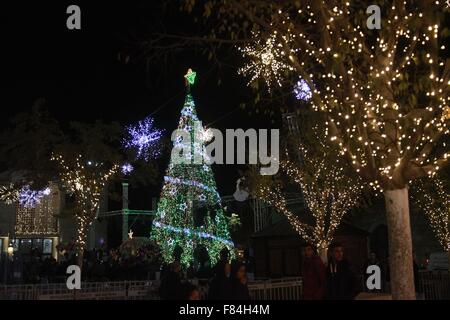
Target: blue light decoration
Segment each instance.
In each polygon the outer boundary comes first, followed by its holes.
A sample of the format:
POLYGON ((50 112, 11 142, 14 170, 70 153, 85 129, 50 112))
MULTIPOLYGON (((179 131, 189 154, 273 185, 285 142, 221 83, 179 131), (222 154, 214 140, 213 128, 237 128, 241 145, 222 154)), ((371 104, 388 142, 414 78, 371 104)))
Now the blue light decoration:
POLYGON ((209 233, 205 232, 201 232, 187 228, 173 227, 175 226, 168 225, 154 220, 153 224, 155 227, 169 230, 178 233, 185 234, 188 236, 196 236, 202 238, 208 239, 212 239, 220 242, 224 244, 229 246, 234 247, 234 243, 231 241, 227 239, 213 235, 209 233))
POLYGON ((307 83, 304 79, 301 79, 297 81, 297 82, 294 86, 293 92, 297 100, 301 100, 306 101, 310 100, 312 98, 312 94, 311 89, 307 83))
POLYGON ((134 168, 131 164, 127 163, 126 163, 121 166, 121 170, 122 174, 127 175, 131 173, 134 169, 134 168))
POLYGON ((40 203, 41 199, 45 196, 48 196, 51 192, 50 188, 45 188, 41 190, 32 190, 29 185, 22 187, 20 191, 19 192, 19 196, 18 198, 19 204, 26 208, 33 208, 40 203))
POLYGON ((137 158, 141 158, 141 157, 147 161, 152 158, 157 157, 160 153, 159 143, 163 133, 163 130, 160 130, 154 127, 154 121, 152 117, 148 117, 143 120, 138 122, 136 125, 127 127, 128 138, 124 142, 124 146, 127 148, 136 148, 137 152, 137 158))

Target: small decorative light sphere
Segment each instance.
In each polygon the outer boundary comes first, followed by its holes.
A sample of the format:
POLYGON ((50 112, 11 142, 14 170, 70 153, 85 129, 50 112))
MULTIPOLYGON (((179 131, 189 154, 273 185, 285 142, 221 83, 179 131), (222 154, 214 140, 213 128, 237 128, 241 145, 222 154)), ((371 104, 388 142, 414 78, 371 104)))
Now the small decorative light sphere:
POLYGON ((52 190, 48 187, 46 188, 42 191, 43 195, 47 195, 46 196, 50 195, 51 191, 52 190))
POLYGON ((7 252, 9 256, 12 256, 14 252, 14 248, 10 245, 7 249, 7 252))
POLYGON ((122 164, 121 171, 124 175, 130 174, 134 169, 132 165, 128 163, 127 163, 123 165, 122 164))
POLYGON ((301 100, 306 101, 310 100, 312 98, 312 94, 311 89, 307 83, 304 79, 300 79, 294 86, 293 92, 297 100, 301 100))

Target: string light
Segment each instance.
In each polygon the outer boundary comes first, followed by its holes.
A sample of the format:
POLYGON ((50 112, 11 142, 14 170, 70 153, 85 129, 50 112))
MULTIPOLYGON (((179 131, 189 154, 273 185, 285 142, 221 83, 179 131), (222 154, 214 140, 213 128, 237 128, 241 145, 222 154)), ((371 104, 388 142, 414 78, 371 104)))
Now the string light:
POLYGON ((223 248, 233 249, 234 245, 231 240, 226 217, 216 185, 213 173, 209 165, 205 163, 196 163, 193 158, 206 159, 205 143, 209 138, 208 131, 204 129, 201 122, 198 118, 192 96, 188 92, 180 117, 178 128, 190 136, 190 141, 182 141, 182 139, 175 139, 173 146, 182 148, 191 152, 183 152, 183 161, 171 161, 167 170, 161 195, 151 233, 151 237, 160 247, 163 258, 166 263, 174 262, 174 253, 177 247, 182 249, 180 260, 181 264, 186 268, 190 266, 194 260, 194 251, 200 247, 204 247, 208 253, 212 264, 215 264, 223 248), (206 212, 200 219, 195 217, 201 207, 206 212))
POLYGON ((365 28, 366 14, 349 3, 329 3, 325 1, 316 1, 313 6, 310 2, 298 2, 294 11, 290 2, 278 2, 269 8, 262 4, 257 8, 244 4, 236 10, 226 10, 234 4, 222 3, 223 12, 238 13, 259 12, 262 16, 253 21, 257 29, 266 31, 269 35, 265 35, 263 31, 253 34, 252 42, 241 51, 248 62, 239 72, 244 75, 251 73, 251 81, 259 79, 271 83, 273 78, 280 86, 299 76, 311 90, 311 104, 314 110, 327 113, 327 138, 340 148, 341 155, 350 158, 356 171, 378 191, 404 188, 409 181, 424 175, 433 176, 448 161, 449 153, 442 138, 448 136, 450 76, 448 72, 448 60, 443 52, 448 48, 443 44, 441 18, 437 13, 442 9, 443 1, 436 1, 423 6, 419 1, 400 1, 397 5, 387 6, 383 16, 383 24, 390 27, 375 34, 369 34, 365 28), (436 146, 443 147, 444 152, 439 154, 433 152, 436 146))
POLYGON ((79 251, 84 249, 86 245, 87 234, 90 226, 96 216, 100 201, 101 193, 104 189, 109 178, 119 171, 119 165, 113 165, 109 170, 98 164, 96 166, 90 165, 84 165, 83 157, 79 154, 73 163, 69 164, 62 155, 52 155, 51 160, 57 162, 60 169, 60 178, 67 189, 73 194, 75 202, 75 214, 77 229, 76 245, 79 251))
POLYGON ((0 186, 0 201, 4 202, 8 205, 14 204, 14 203, 18 202, 19 198, 19 193, 14 186, 14 184, 10 184, 9 186, 0 186))
POLYGON ((265 41, 261 40, 262 38, 259 34, 253 33, 254 42, 242 48, 238 48, 243 55, 251 61, 237 72, 244 75, 250 75, 251 77, 249 84, 258 79, 262 79, 267 83, 269 90, 270 90, 274 82, 280 86, 282 85, 281 80, 285 71, 292 70, 294 69, 284 61, 285 57, 285 53, 281 45, 278 44, 278 37, 276 33, 271 34, 265 41))
POLYGON ((43 196, 32 206, 17 205, 16 210, 15 234, 21 236, 39 235, 40 236, 53 236, 59 234, 59 228, 57 216, 60 211, 61 201, 58 185, 51 181, 48 188, 44 189, 43 196))
POLYGON ((427 180, 428 183, 425 183, 424 178, 417 180, 414 184, 415 195, 414 200, 418 206, 425 214, 429 220, 433 231, 436 237, 445 251, 450 251, 450 195, 444 185, 444 182, 439 177, 435 176, 427 180))
POLYGON ((154 120, 150 117, 148 117, 143 120, 138 122, 136 125, 127 127, 128 138, 124 142, 125 148, 136 148, 137 152, 137 157, 140 158, 141 157, 147 161, 151 158, 157 157, 160 153, 159 142, 164 131, 154 128, 154 120))
MULTIPOLYGON (((303 222, 299 216, 291 212, 287 206, 287 202, 279 185, 274 187, 261 184, 258 189, 257 194, 263 201, 273 206, 280 212, 285 215, 290 223, 298 234, 306 241, 315 244, 318 249, 324 249, 328 248, 343 217, 348 211, 356 205, 363 187, 359 179, 354 180, 346 175, 342 167, 327 164, 323 157, 315 157, 307 156, 306 150, 301 146, 300 151, 303 155, 303 163, 299 165, 289 160, 281 161, 280 167, 290 180, 295 182, 300 188, 308 211, 314 218, 314 223, 310 224, 303 222)), ((306 217, 304 220, 309 221, 306 217)))

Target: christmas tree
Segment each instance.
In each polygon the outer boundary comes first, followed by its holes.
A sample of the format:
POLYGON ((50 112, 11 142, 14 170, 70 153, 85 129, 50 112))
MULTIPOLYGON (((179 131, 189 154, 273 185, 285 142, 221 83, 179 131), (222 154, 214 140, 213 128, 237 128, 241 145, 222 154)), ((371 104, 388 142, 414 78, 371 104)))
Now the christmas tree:
POLYGON ((205 143, 210 139, 208 131, 204 129, 196 113, 194 101, 190 92, 190 86, 194 83, 196 74, 190 68, 186 76, 187 96, 182 110, 170 163, 166 175, 151 234, 151 238, 159 244, 164 261, 168 263, 179 260, 185 268, 193 263, 195 255, 199 252, 207 252, 211 263, 216 263, 221 250, 225 248, 231 250, 234 245, 230 238, 227 221, 221 203, 221 199, 216 187, 214 176, 206 155, 205 143))

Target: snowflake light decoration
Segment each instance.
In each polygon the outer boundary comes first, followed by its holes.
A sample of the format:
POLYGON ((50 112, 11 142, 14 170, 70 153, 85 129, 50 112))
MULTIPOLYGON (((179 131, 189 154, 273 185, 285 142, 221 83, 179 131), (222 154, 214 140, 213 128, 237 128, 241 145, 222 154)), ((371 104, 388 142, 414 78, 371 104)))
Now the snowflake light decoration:
POLYGON ((304 79, 301 79, 297 81, 297 82, 294 86, 293 92, 297 100, 301 100, 306 101, 310 100, 312 98, 312 94, 311 89, 307 83, 304 79))
POLYGON ((143 120, 138 122, 136 125, 127 127, 128 137, 124 142, 126 148, 137 148, 137 157, 140 158, 141 157, 147 161, 151 158, 157 157, 160 152, 159 146, 159 142, 162 136, 163 131, 155 128, 153 118, 148 117, 143 120))
POLYGON ((51 192, 50 188, 46 188, 41 190, 33 190, 28 186, 24 186, 19 192, 18 198, 18 202, 23 206, 26 208, 32 208, 36 207, 36 205, 40 203, 41 199, 45 196, 48 196, 51 192))
POLYGON ((257 34, 252 35, 257 40, 252 44, 250 44, 243 48, 238 48, 245 58, 249 58, 251 61, 243 67, 238 70, 238 73, 245 76, 250 75, 251 77, 249 84, 258 79, 263 79, 267 84, 270 92, 273 82, 274 82, 281 86, 282 73, 286 71, 290 71, 294 69, 282 60, 285 58, 285 53, 281 44, 276 42, 278 37, 276 33, 273 33, 265 42, 261 40, 261 36, 257 34))
POLYGON ((128 163, 126 163, 121 166, 121 170, 122 174, 127 175, 131 173, 134 169, 132 165, 128 163))
POLYGON ((6 203, 8 205, 10 205, 18 201, 19 194, 17 190, 15 189, 13 184, 8 185, 10 186, 1 186, 0 189, 0 201, 2 201, 6 203))

